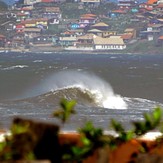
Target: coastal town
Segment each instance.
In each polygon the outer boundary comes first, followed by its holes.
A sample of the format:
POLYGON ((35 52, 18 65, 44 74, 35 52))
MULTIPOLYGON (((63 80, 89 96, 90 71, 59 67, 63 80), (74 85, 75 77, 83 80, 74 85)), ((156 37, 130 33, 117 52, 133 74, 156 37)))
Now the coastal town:
POLYGON ((22 1, 20 0, 0 11, 0 51, 6 51, 10 50, 13 51, 34 52, 75 51, 92 51, 134 53, 163 53, 163 0, 147 0, 142 2, 134 0, 118 0, 117 2, 113 2, 105 0, 30 0, 26 0, 22 1))

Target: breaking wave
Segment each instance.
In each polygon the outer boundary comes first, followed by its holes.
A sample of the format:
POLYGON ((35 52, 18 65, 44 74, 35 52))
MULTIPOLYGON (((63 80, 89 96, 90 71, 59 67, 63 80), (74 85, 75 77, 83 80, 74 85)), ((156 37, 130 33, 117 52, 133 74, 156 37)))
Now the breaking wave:
POLYGON ((9 67, 1 68, 1 70, 12 70, 16 68, 20 68, 20 69, 29 67, 26 65, 16 65, 14 66, 9 67))
POLYGON ((61 98, 63 97, 69 99, 75 99, 80 102, 79 103, 83 102, 89 103, 87 102, 93 103, 97 106, 112 109, 127 109, 127 105, 123 98, 119 95, 115 94, 110 84, 105 81, 99 77, 91 73, 86 72, 72 71, 63 71, 55 74, 48 78, 40 84, 38 88, 33 90, 33 96, 36 91, 39 95, 39 99, 43 99, 41 96, 45 98, 44 99, 48 100, 49 99, 61 98))

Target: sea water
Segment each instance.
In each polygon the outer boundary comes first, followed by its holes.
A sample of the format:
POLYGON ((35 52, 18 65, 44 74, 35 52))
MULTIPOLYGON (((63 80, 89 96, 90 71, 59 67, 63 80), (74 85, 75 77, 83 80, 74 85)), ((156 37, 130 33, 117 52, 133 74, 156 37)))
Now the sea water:
POLYGON ((132 121, 143 120, 143 115, 145 112, 150 113, 154 108, 158 106, 162 107, 163 103, 163 55, 131 54, 96 54, 65 53, 15 53, 9 52, 7 53, 0 53, 0 124, 7 128, 11 125, 13 118, 17 116, 37 120, 54 123, 59 123, 59 121, 51 116, 53 112, 60 107, 60 100, 64 98, 77 101, 76 110, 76 114, 72 116, 68 122, 61 128, 64 130, 69 130, 73 131, 82 126, 88 121, 92 121, 96 127, 101 127, 106 130, 111 130, 109 125, 111 118, 121 122, 126 128, 130 128, 132 121))

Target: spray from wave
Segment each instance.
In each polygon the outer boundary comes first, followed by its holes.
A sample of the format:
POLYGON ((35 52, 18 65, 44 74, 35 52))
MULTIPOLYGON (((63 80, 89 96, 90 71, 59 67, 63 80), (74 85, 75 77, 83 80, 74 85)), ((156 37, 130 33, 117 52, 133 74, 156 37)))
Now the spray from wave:
POLYGON ((123 98, 119 95, 115 94, 110 84, 100 78, 94 74, 91 73, 71 70, 66 70, 68 71, 64 71, 56 73, 49 77, 44 81, 40 85, 38 89, 34 91, 40 94, 51 92, 55 92, 61 90, 66 90, 70 88, 77 88, 82 92, 87 94, 93 99, 97 106, 98 106, 111 109, 127 109, 127 105, 123 98))

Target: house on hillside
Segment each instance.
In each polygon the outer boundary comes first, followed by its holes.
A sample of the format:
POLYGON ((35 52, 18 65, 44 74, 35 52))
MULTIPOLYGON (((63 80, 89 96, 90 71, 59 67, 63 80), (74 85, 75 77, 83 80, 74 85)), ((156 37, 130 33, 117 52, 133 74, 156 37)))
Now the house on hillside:
POLYGON ((0 47, 5 47, 6 37, 4 35, 0 35, 0 47))
POLYGON ((76 36, 80 36, 85 34, 84 29, 78 28, 80 29, 71 29, 70 31, 74 33, 76 36))
POLYGON ((126 15, 127 11, 126 10, 122 10, 120 9, 118 10, 114 10, 110 12, 108 12, 108 17, 113 18, 111 19, 117 18, 122 15, 126 15))
POLYGON ((146 3, 140 3, 139 6, 139 10, 140 12, 153 11, 154 7, 153 5, 146 3))
POLYGON ((73 46, 76 41, 77 40, 76 35, 74 32, 70 31, 66 31, 60 34, 62 35, 59 37, 59 44, 64 47, 64 46, 68 47, 66 46, 73 46))
POLYGON ((88 7, 88 5, 92 7, 99 6, 102 0, 80 0, 80 3, 84 5, 87 5, 88 7))
POLYGON ((117 35, 117 31, 112 31, 108 30, 110 31, 102 31, 102 37, 108 37, 117 35))
POLYGON ((158 0, 147 0, 147 4, 149 4, 154 5, 152 4, 157 4, 158 0))
POLYGON ((128 10, 132 9, 132 8, 137 6, 138 5, 138 1, 136 0, 118 0, 118 4, 117 4, 121 10, 128 10))
POLYGON ((126 30, 125 28, 124 34, 130 34, 134 40, 136 37, 136 29, 132 28, 127 28, 126 30))
POLYGON ((79 36, 77 37, 77 41, 75 45, 76 47, 76 49, 81 50, 94 50, 94 41, 93 40, 94 34, 85 34, 87 35, 79 36))
POLYGON ((80 28, 84 28, 88 26, 90 26, 96 23, 98 19, 96 15, 92 14, 84 14, 83 16, 82 14, 79 20, 80 28))
POLYGON ((16 34, 17 33, 23 33, 25 31, 23 31, 25 27, 23 24, 17 24, 15 27, 16 34))
POLYGON ((19 10, 17 11, 20 11, 16 14, 16 18, 17 20, 15 21, 19 22, 23 20, 25 20, 31 18, 32 14, 31 16, 32 10, 34 8, 30 7, 23 7, 19 10))
POLYGON ((24 34, 22 33, 18 33, 20 34, 16 34, 16 35, 12 37, 12 42, 11 40, 12 47, 16 48, 23 47, 25 43, 24 34))
POLYGON ((161 35, 158 39, 158 40, 157 42, 158 46, 163 46, 163 35, 161 35))
POLYGON ((24 4, 27 5, 32 5, 36 3, 41 2, 41 0, 24 0, 24 4))
POLYGON ((23 20, 29 19, 31 17, 30 14, 26 14, 26 13, 19 12, 19 14, 18 12, 16 16, 17 18, 18 19, 15 21, 20 22, 23 20))
POLYGON ((125 34, 121 34, 120 37, 123 39, 124 43, 127 43, 133 39, 133 35, 130 33, 123 33, 125 34))
POLYGON ((156 10, 160 12, 162 12, 163 10, 163 3, 159 3, 156 7, 156 10))
POLYGON ((48 27, 48 19, 46 18, 38 18, 40 19, 35 19, 36 23, 36 27, 43 29, 47 29, 48 27))
POLYGON ((87 33, 90 33, 95 35, 103 37, 102 36, 103 31, 96 29, 90 29, 92 30, 88 30, 87 33))
POLYGON ((149 41, 156 40, 159 36, 162 30, 163 25, 157 24, 152 24, 148 25, 147 29, 142 31, 141 30, 139 35, 141 39, 147 39, 149 41))
POLYGON ((21 24, 24 24, 25 28, 35 28, 35 27, 43 29, 47 29, 48 27, 48 19, 44 18, 40 18, 38 19, 29 19, 21 22, 21 24))
POLYGON ((43 18, 52 19, 52 18, 57 19, 61 19, 62 17, 61 11, 59 7, 46 7, 42 10, 44 10, 42 14, 42 16, 43 18))
POLYGON ((109 25, 103 22, 98 22, 100 23, 97 23, 93 25, 91 25, 91 29, 95 29, 103 31, 108 31, 109 27, 109 25))
POLYGON ((39 28, 24 28, 23 30, 24 34, 30 38, 31 39, 34 37, 38 36, 39 35, 40 35, 42 30, 39 28))
POLYGON ((36 27, 36 21, 32 19, 28 19, 30 20, 21 21, 21 24, 24 25, 25 28, 32 28, 36 27))
POLYGON ((112 36, 107 38, 103 38, 98 36, 94 36, 93 38, 94 44, 94 49, 97 50, 122 50, 126 48, 126 47, 125 43, 124 43, 122 38, 118 36, 113 36, 112 38, 112 36))
POLYGON ((45 35, 41 35, 39 36, 33 37, 32 42, 31 40, 31 45, 36 46, 52 46, 53 45, 52 36, 45 36, 47 35, 43 36, 45 35))

